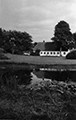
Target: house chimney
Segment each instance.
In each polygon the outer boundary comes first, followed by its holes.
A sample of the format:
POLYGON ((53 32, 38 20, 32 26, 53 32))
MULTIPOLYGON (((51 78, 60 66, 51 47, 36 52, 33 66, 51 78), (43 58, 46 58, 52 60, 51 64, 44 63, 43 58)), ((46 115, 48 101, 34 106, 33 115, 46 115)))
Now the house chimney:
POLYGON ((43 40, 43 43, 45 43, 45 40, 43 40))

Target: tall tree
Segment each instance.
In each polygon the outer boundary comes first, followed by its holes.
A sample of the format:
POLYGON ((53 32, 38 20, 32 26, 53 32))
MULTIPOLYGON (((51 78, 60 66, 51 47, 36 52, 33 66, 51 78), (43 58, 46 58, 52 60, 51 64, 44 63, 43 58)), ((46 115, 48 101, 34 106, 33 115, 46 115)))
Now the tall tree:
POLYGON ((3 45, 3 35, 2 28, 0 28, 0 47, 4 46, 3 45))
POLYGON ((67 49, 72 47, 73 40, 73 36, 70 30, 69 24, 68 23, 64 21, 60 21, 55 27, 54 36, 52 39, 53 41, 57 43, 60 49, 64 49, 67 50, 67 49))

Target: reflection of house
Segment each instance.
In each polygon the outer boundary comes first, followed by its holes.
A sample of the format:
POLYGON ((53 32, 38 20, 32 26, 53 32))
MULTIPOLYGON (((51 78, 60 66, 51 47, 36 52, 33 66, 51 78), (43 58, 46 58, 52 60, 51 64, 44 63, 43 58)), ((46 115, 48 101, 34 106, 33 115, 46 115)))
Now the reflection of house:
POLYGON ((44 41, 42 42, 37 43, 33 50, 35 53, 36 50, 40 50, 40 54, 39 52, 40 56, 63 56, 64 57, 70 52, 64 48, 63 47, 61 52, 59 48, 54 42, 46 42, 44 41))
POLYGON ((39 71, 33 70, 33 75, 34 73, 37 77, 38 78, 44 78, 44 76, 45 72, 43 71, 39 71))

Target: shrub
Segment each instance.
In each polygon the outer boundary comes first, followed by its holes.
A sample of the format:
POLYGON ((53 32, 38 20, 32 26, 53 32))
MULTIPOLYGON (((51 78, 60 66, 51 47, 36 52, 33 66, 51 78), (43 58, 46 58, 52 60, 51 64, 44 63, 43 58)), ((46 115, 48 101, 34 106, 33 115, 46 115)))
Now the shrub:
POLYGON ((74 50, 72 51, 66 55, 66 59, 76 59, 76 50, 74 50))
POLYGON ((19 88, 16 92, 15 90, 13 91, 7 90, 6 87, 2 87, 0 90, 0 118, 4 119, 5 118, 13 119, 24 120, 45 120, 43 119, 50 120, 76 120, 76 84, 74 83, 69 83, 53 81, 42 81, 42 82, 31 85, 26 88, 19 88))

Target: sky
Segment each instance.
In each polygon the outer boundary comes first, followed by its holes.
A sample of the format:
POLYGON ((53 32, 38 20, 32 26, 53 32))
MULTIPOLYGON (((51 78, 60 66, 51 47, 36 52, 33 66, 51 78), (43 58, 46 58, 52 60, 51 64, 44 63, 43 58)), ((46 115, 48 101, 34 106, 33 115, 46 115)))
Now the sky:
POLYGON ((30 34, 31 35, 34 42, 42 42, 43 40, 48 41, 50 41, 50 37, 51 38, 53 37, 55 25, 62 20, 67 21, 65 22, 69 23, 70 27, 72 33, 76 32, 76 0, 0 0, 0 27, 6 30, 13 30, 24 31, 30 34))

